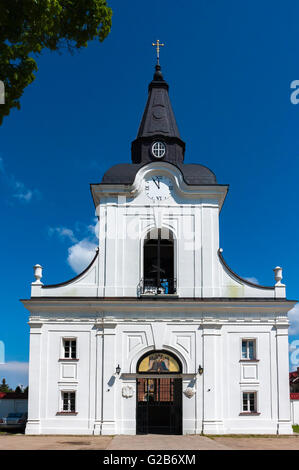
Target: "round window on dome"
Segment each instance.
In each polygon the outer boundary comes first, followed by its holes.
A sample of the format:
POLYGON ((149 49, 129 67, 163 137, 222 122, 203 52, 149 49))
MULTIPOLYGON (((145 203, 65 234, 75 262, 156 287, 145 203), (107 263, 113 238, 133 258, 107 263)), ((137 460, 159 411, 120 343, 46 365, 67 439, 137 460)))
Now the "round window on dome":
POLYGON ((166 145, 162 142, 158 141, 160 142, 154 142, 152 146, 152 153, 155 158, 163 158, 166 152, 166 145))

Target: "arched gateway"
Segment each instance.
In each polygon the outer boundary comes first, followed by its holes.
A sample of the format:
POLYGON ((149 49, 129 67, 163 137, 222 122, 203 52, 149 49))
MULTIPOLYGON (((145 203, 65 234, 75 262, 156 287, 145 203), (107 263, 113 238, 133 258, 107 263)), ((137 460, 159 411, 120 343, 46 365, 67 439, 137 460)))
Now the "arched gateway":
POLYGON ((179 359, 167 352, 163 351, 153 351, 141 357, 137 365, 137 383, 136 387, 137 391, 136 430, 136 434, 182 434, 182 380, 180 376, 182 369, 179 359))

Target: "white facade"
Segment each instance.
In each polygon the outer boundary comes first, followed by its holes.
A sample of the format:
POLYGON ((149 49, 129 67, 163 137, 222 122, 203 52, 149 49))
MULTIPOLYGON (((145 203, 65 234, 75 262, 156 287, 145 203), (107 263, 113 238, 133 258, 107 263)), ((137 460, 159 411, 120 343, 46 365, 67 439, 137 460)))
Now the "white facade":
POLYGON ((288 374, 288 312, 295 303, 285 299, 285 287, 281 282, 281 268, 275 268, 275 287, 262 287, 241 279, 228 268, 219 249, 219 214, 228 190, 226 185, 187 185, 180 168, 166 161, 153 161, 141 167, 131 185, 92 184, 93 197, 99 219, 99 250, 90 266, 80 275, 68 282, 54 286, 44 286, 41 281, 42 269, 38 264, 35 268, 36 281, 32 283, 31 299, 22 301, 30 313, 29 413, 26 434, 136 434, 136 369, 139 359, 147 352, 163 350, 172 354, 181 361, 182 433, 233 434, 292 434, 288 374), (164 234, 171 233, 174 249, 173 261, 176 289, 174 293, 148 294, 139 289, 144 275, 144 244, 147 234, 158 229, 164 234), (148 198, 147 182, 156 177, 170 181, 171 189, 163 202, 148 198), (255 355, 247 359, 242 356, 242 340, 254 343, 255 355), (65 357, 64 340, 76 342, 75 358, 65 357), (254 410, 244 411, 244 401, 254 396, 254 410), (73 412, 63 410, 63 397, 67 407, 73 396, 75 401, 73 412), (200 365, 203 369, 202 374, 197 373, 200 365), (121 370, 116 374, 118 364, 121 370))
POLYGON ((99 301, 79 302, 64 300, 47 305, 42 301, 33 307, 39 313, 31 318, 29 421, 27 425, 27 433, 38 434, 122 434, 136 434, 136 380, 128 375, 136 372, 137 361, 147 350, 162 349, 173 352, 182 360, 185 375, 182 393, 190 384, 195 387, 197 393, 191 398, 183 397, 183 433, 267 433, 291 433, 290 410, 288 380, 288 344, 286 312, 282 314, 284 306, 271 304, 266 310, 258 301, 248 307, 241 302, 232 308, 228 303, 206 302, 199 306, 195 301, 182 304, 158 302, 153 307, 150 302, 142 303, 142 309, 133 302, 107 302, 99 301), (61 391, 75 391, 77 395, 77 416, 56 416, 60 409, 61 391), (257 391, 259 416, 241 416, 241 391, 257 391), (78 361, 61 360, 61 337, 76 337, 78 341, 78 361), (241 362, 241 339, 249 337, 257 339, 258 361, 241 362), (122 397, 122 388, 126 385, 131 385, 135 394, 129 398, 122 397), (199 364, 203 365, 204 371, 203 375, 195 374, 199 364), (120 376, 114 373, 118 363, 122 370, 120 376), (276 363, 276 357, 284 358, 284 364, 276 363))

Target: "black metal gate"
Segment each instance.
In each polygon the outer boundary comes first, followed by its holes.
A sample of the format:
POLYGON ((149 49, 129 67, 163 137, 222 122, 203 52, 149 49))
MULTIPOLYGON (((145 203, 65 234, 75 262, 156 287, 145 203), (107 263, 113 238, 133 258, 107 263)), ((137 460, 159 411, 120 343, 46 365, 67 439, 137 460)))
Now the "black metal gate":
POLYGON ((137 378, 137 419, 136 434, 182 434, 182 380, 178 378, 137 378))

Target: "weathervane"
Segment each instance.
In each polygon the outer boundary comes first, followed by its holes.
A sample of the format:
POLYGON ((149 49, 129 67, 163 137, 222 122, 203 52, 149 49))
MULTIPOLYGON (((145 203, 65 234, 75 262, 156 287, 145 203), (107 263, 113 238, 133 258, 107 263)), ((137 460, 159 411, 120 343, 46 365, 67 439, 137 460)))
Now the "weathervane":
POLYGON ((160 47, 164 46, 165 45, 164 43, 160 43, 159 39, 158 41, 157 39, 156 43, 152 43, 152 46, 156 47, 157 55, 157 65, 159 65, 159 57, 160 47))

